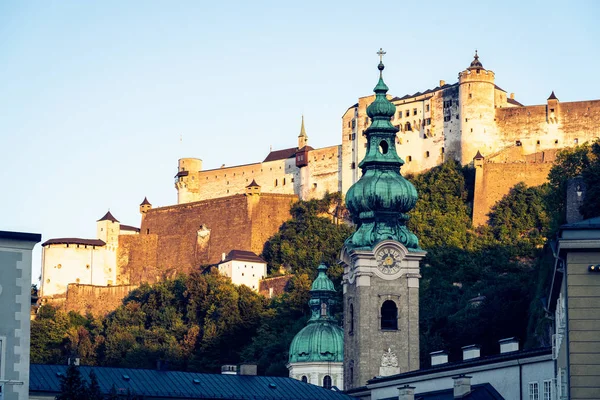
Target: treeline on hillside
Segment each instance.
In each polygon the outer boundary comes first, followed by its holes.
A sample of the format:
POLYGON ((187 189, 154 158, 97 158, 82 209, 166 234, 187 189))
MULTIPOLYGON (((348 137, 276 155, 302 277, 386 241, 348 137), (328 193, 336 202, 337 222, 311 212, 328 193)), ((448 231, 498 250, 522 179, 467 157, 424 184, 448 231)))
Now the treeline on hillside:
MULTIPOLYGON (((305 324, 308 318, 309 289, 319 263, 323 261, 330 265, 329 273, 341 296, 341 270, 336 261, 343 243, 353 230, 350 226, 332 222, 345 213, 338 193, 324 199, 295 203, 291 210, 292 218, 266 243, 263 253, 271 271, 278 271, 281 265, 294 274, 286 294, 270 300, 260 297, 243 286, 237 287, 216 273, 204 275, 197 273, 149 286, 145 285, 130 294, 119 308, 104 318, 62 313, 47 306, 41 307, 38 317, 32 324, 32 363, 64 363, 67 357, 79 356, 84 364, 94 365, 154 368, 157 361, 167 362, 172 369, 218 373, 221 364, 257 361, 260 374, 286 375, 287 352, 292 338, 305 324)), ((586 217, 596 216, 600 209, 591 197, 600 185, 600 146, 595 144, 561 152, 550 174, 548 184, 538 187, 515 186, 491 211, 488 226, 473 228, 470 217, 473 188, 473 171, 450 161, 425 173, 409 178, 417 187, 419 200, 408 225, 419 237, 421 245, 429 253, 423 262, 420 297, 421 349, 422 366, 428 365, 428 352, 448 349, 451 359, 459 359, 460 347, 476 343, 482 345, 483 354, 498 353, 498 339, 515 336, 529 348, 549 344, 548 320, 544 315, 543 302, 554 259, 545 244, 564 220, 566 179, 582 174, 588 187, 588 196, 581 210, 586 217)), ((337 314, 342 324, 339 306, 337 314)))

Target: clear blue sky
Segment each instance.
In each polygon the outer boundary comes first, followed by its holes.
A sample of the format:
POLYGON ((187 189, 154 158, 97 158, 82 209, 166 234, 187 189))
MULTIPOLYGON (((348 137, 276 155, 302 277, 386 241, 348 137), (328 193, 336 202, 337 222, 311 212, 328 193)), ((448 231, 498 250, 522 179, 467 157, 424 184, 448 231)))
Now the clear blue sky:
MULTIPOLYGON (((542 104, 553 89, 561 101, 600 99, 598 68, 600 61, 600 2, 592 1, 422 1, 308 1, 300 2, 270 1, 87 1, 73 0, 39 1, 3 0, 0 9, 0 230, 40 232, 45 240, 55 237, 95 238, 95 221, 109 209, 122 223, 139 226, 138 206, 145 195, 157 207, 176 203, 173 181, 178 157, 201 157, 206 169, 262 161, 272 144, 275 149, 295 146, 303 113, 311 146, 318 147, 341 143, 341 114, 361 96, 370 94, 377 80, 377 50, 382 46, 387 52, 385 78, 392 95, 402 95, 435 87, 440 79, 455 83, 458 72, 468 66, 477 47, 483 66, 496 72, 496 83, 525 104, 542 104)), ((34 254, 34 282, 40 274, 40 246, 34 254)))

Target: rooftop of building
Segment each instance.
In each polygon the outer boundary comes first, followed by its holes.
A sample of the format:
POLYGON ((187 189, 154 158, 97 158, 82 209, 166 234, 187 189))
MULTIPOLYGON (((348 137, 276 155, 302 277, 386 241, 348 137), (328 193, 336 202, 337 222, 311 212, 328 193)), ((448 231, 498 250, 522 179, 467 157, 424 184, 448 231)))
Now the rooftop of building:
POLYGON ((266 261, 251 251, 242 250, 238 250, 234 249, 229 252, 223 261, 224 262, 236 260, 234 261, 244 261, 260 263, 266 263, 266 261))
POLYGON ((98 220, 98 222, 103 221, 120 222, 110 213, 112 212, 108 211, 107 212, 103 217, 98 220))
POLYGON ((120 230, 131 231, 140 232, 140 228, 135 227, 133 226, 122 224, 120 226, 120 230))
MULTIPOLYGON (((462 399, 469 400, 504 400, 504 399, 491 384, 487 383, 481 384, 473 385, 470 392, 460 398, 462 399)), ((454 388, 415 394, 414 399, 417 400, 455 400, 454 393, 453 394, 454 388)), ((381 400, 397 400, 398 396, 383 399, 381 400)))
POLYGON ((106 244, 105 242, 99 239, 94 239, 72 238, 53 238, 55 239, 50 239, 41 244, 43 246, 61 244, 65 244, 69 245, 71 244, 91 246, 105 246, 106 244))
MULTIPOLYGON (((268 400, 339 399, 352 399, 341 392, 326 389, 290 378, 249 375, 228 375, 141 369, 81 366, 79 369, 83 378, 89 381, 89 374, 93 370, 97 377, 100 389, 104 393, 109 393, 114 386, 119 394, 129 391, 133 394, 142 396, 146 399, 179 399, 183 398, 204 399, 264 399, 268 400)), ((52 365, 30 364, 30 392, 36 392, 58 394, 60 390, 61 377, 65 376, 68 365, 52 365)))
POLYGON ((37 242, 41 241, 41 234, 33 233, 20 232, 10 231, 0 231, 0 239, 5 239, 22 241, 26 241, 37 242))

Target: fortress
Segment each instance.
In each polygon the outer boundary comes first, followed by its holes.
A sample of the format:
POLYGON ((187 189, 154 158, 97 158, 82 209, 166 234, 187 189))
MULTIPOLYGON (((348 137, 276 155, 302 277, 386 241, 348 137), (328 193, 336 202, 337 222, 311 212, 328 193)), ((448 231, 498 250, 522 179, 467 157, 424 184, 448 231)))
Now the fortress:
MULTIPOLYGON (((437 87, 401 97, 387 96, 397 110, 391 121, 399 131, 396 137, 397 154, 406 162, 402 168, 403 174, 423 172, 451 158, 464 165, 473 163, 476 169, 476 185, 473 221, 475 225, 485 224, 490 207, 521 180, 531 186, 544 183, 557 150, 597 139, 600 135, 600 100, 561 103, 553 91, 545 104, 526 106, 515 100, 514 93, 509 93, 496 85, 494 72, 485 68, 476 53, 468 68, 458 73, 458 82, 449 84, 441 80, 437 87)), ((366 109, 375 96, 363 96, 342 115, 341 145, 315 149, 309 146, 303 119, 297 147, 273 151, 260 163, 204 170, 200 159, 188 158, 180 159, 175 183, 179 204, 243 193, 247 184, 254 179, 262 188, 263 193, 294 194, 303 200, 322 197, 326 192, 346 192, 359 178, 358 162, 364 157, 367 145, 365 131, 370 126, 366 109)))
MULTIPOLYGON (((265 242, 289 216, 290 204, 298 199, 309 200, 334 192, 345 193, 360 177, 358 164, 365 156, 368 141, 365 133, 370 121, 366 110, 376 96, 363 96, 342 115, 341 144, 315 149, 309 145, 303 118, 296 146, 270 152, 262 162, 207 170, 202 170, 202 160, 195 158, 180 158, 175 179, 179 204, 154 209, 146 199, 140 206, 141 229, 121 225, 110 213, 98 221, 97 239, 52 239, 43 244, 42 296, 64 296, 69 284, 98 286, 133 285, 160 280, 180 272, 189 272, 202 265, 219 263, 223 254, 236 249, 261 253, 265 242)), ((561 103, 553 91, 545 104, 526 106, 518 102, 514 96, 496 85, 494 72, 485 68, 476 53, 470 65, 458 74, 458 81, 450 84, 440 81, 437 87, 401 97, 386 95, 396 110, 390 121, 398 130, 395 139, 396 152, 404 161, 402 174, 423 172, 450 159, 474 166, 476 171, 473 216, 474 225, 486 224, 489 209, 516 184, 522 181, 531 186, 545 183, 557 150, 597 139, 600 135, 600 100, 561 103)))

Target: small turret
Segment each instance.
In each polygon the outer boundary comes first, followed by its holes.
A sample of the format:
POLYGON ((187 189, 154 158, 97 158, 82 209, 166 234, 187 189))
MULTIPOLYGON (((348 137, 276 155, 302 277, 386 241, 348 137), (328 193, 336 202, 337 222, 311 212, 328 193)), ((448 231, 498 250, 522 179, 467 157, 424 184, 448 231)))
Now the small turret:
POLYGON ((147 197, 145 197, 143 201, 140 205, 140 212, 142 216, 142 220, 143 220, 147 212, 151 209, 152 209, 152 205, 147 199, 147 197))
POLYGON ((308 137, 305 130, 304 121, 304 116, 302 115, 301 129, 300 133, 298 137, 298 149, 302 149, 304 147, 308 144, 308 137))
POLYGON ((261 191, 261 186, 257 184, 257 182, 253 179, 251 183, 247 186, 246 187, 246 196, 256 196, 260 195, 261 191))
POLYGON ((114 217, 109 210, 104 216, 97 221, 97 238, 105 242, 108 250, 115 250, 118 245, 118 238, 120 231, 120 222, 114 217))
POLYGON ((552 123, 556 123, 558 122, 559 110, 559 100, 556 96, 553 90, 552 92, 548 99, 547 100, 547 114, 548 122, 552 123))

